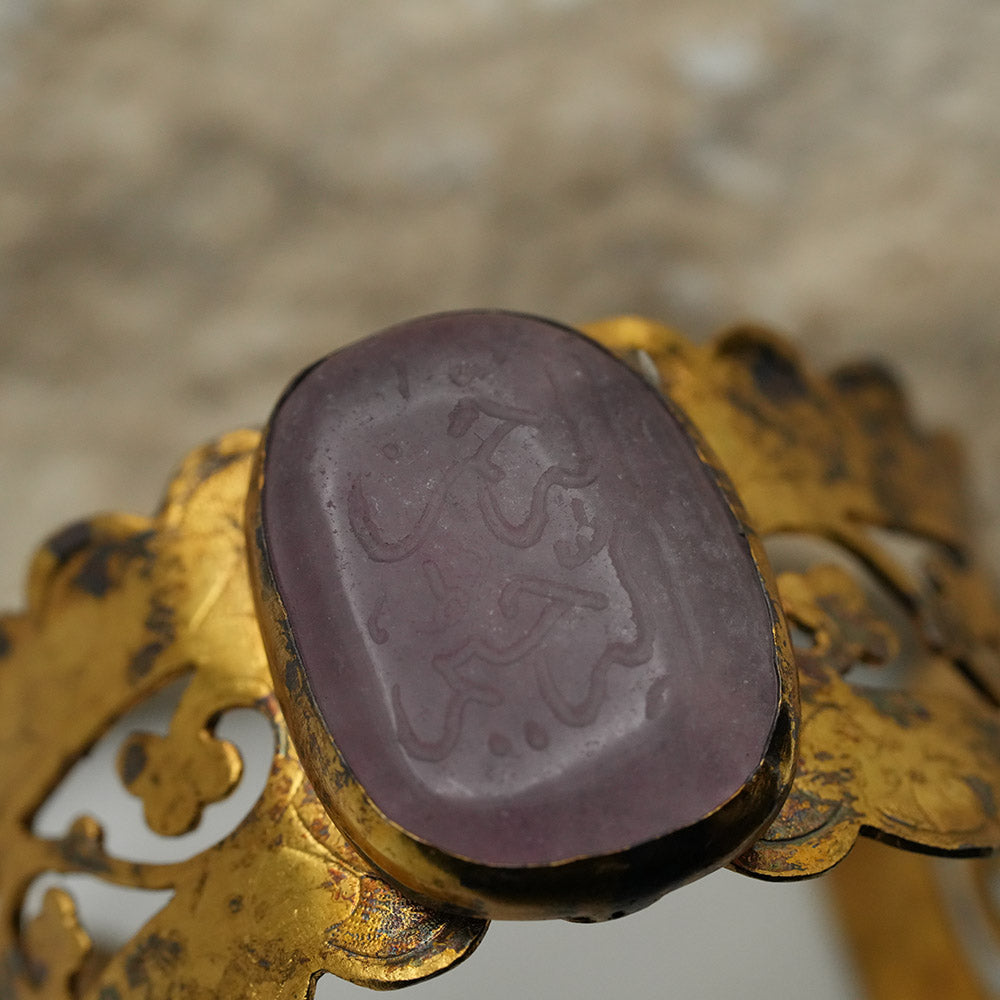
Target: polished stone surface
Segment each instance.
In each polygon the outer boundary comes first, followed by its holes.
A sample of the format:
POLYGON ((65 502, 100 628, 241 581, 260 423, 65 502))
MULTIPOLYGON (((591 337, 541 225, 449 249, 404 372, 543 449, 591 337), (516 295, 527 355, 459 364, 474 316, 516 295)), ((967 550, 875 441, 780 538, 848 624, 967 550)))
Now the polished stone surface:
POLYGON ((314 698, 347 763, 385 815, 419 838, 484 864, 523 866, 619 851, 694 823, 736 793, 759 763, 771 733, 778 697, 769 607, 745 541, 714 479, 659 396, 627 368, 577 333, 538 319, 502 313, 463 313, 413 321, 336 353, 304 374, 279 404, 269 431, 262 509, 271 565, 314 698))

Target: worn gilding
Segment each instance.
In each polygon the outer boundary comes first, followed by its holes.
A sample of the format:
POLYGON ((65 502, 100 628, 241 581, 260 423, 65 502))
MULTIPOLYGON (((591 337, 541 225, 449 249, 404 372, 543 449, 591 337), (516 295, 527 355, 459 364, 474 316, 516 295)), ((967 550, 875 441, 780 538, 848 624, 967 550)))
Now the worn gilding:
POLYGON ((594 325, 588 331, 622 354, 644 353, 663 387, 705 436, 743 501, 750 525, 765 538, 789 533, 833 545, 855 569, 821 558, 778 579, 783 608, 798 636, 795 653, 800 675, 801 735, 796 778, 787 801, 767 833, 733 865, 745 873, 778 880, 819 874, 843 859, 861 833, 920 851, 964 855, 993 853, 1000 845, 1000 712, 1000 612, 990 579, 976 558, 959 449, 950 435, 925 431, 913 421, 899 387, 883 368, 856 364, 822 378, 807 367, 791 346, 769 332, 741 327, 704 346, 694 346, 668 328, 636 317, 594 325), (889 666, 902 648, 906 660, 883 678, 856 679, 855 665, 889 666), (898 614, 890 620, 871 601, 872 582, 898 614), (908 542, 919 557, 905 559, 894 540, 908 542))
POLYGON ((305 999, 324 971, 373 987, 395 986, 440 972, 475 948, 485 924, 434 913, 400 896, 351 849, 320 806, 292 749, 273 693, 249 588, 241 518, 257 434, 241 431, 191 455, 173 483, 161 513, 154 519, 120 516, 95 519, 60 534, 40 550, 31 569, 27 611, 0 621, 5 642, 0 667, 0 995, 12 998, 194 998, 243 996, 305 999), (180 864, 137 864, 108 854, 98 822, 84 816, 59 840, 31 835, 31 818, 73 761, 88 750, 119 715, 169 682, 183 675, 191 677, 165 738, 144 732, 127 739, 119 761, 123 782, 144 801, 147 822, 158 833, 177 836, 196 826, 204 806, 225 796, 240 778, 241 762, 235 747, 213 736, 215 721, 226 709, 256 709, 271 723, 274 740, 271 770, 262 794, 242 823, 218 844, 180 864), (172 898, 117 955, 95 952, 69 893, 51 889, 38 916, 17 934, 20 904, 32 881, 43 872, 83 872, 119 886, 173 891, 172 898))
MULTIPOLYGON (((484 924, 444 916, 410 902, 377 876, 336 831, 305 779, 273 695, 246 572, 242 512, 258 435, 242 431, 190 456, 156 519, 119 515, 91 520, 55 537, 34 559, 25 612, 0 618, 0 997, 63 1000, 253 996, 305 999, 323 969, 374 986, 397 985, 445 969, 475 946, 484 924), (211 733, 215 718, 229 707, 252 707, 271 721, 275 736, 272 770, 262 796, 241 825, 219 844, 182 864, 134 865, 108 855, 98 823, 84 816, 57 840, 32 835, 31 819, 73 762, 125 711, 186 672, 192 679, 164 740, 139 735, 125 745, 120 763, 123 780, 144 800, 150 825, 167 835, 191 828, 204 805, 224 795, 239 778, 239 755, 211 733), (171 901, 114 956, 96 953, 68 892, 50 890, 37 917, 20 928, 19 909, 29 884, 44 872, 86 872, 117 885, 174 891, 171 901)), ((999 613, 970 532, 958 452, 950 438, 915 427, 896 385, 881 370, 857 367, 820 379, 781 340, 759 330, 739 330, 701 348, 650 321, 627 318, 594 325, 589 332, 665 389, 690 420, 735 487, 752 528, 763 537, 789 532, 822 539, 849 554, 859 571, 820 559, 782 575, 777 592, 795 629, 802 688, 801 745, 795 782, 785 806, 763 838, 736 863, 738 870, 778 880, 821 873, 844 857, 860 833, 935 854, 985 854, 1000 846, 1000 739, 997 732, 999 613), (860 661, 881 672, 902 649, 912 669, 875 688, 853 668, 860 661), (900 560, 879 529, 918 539, 927 555, 915 566, 900 560), (869 592, 872 579, 901 610, 900 621, 886 619, 869 592)))

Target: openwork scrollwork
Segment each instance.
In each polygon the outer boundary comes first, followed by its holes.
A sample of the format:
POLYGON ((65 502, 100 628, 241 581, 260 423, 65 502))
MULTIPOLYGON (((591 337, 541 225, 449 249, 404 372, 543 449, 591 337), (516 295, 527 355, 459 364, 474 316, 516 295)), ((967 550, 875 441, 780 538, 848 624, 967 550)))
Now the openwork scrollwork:
POLYGON ((797 878, 824 872, 844 857, 860 834, 925 851, 961 855, 990 853, 1000 846, 1000 714, 1000 612, 987 574, 976 563, 957 445, 947 434, 925 432, 913 423, 897 383, 879 366, 856 365, 822 379, 807 369, 791 346, 763 330, 740 328, 698 348, 663 326, 636 318, 595 325, 590 332, 627 357, 641 351, 652 361, 663 389, 682 407, 728 473, 754 527, 766 539, 789 532, 834 544, 844 557, 779 577, 779 592, 786 616, 804 639, 797 645, 802 721, 798 774, 785 806, 769 830, 735 865, 738 870, 765 878, 797 878), (855 680, 850 671, 857 664, 885 665, 907 639, 906 683, 894 687, 855 680), (901 610, 902 627, 871 606, 863 580, 874 580, 901 610), (917 540, 918 560, 901 559, 891 536, 917 540))
MULTIPOLYGON (((240 996, 306 999, 324 971, 375 987, 403 984, 443 970, 473 950, 486 924, 437 913, 412 902, 383 880, 337 831, 306 780, 274 696, 248 579, 243 510, 258 433, 244 430, 190 455, 156 517, 102 516, 64 530, 39 550, 30 573, 26 611, 0 621, 0 997, 58 1000, 240 996), (155 864, 120 859, 107 850, 98 820, 83 815, 59 838, 34 834, 31 821, 75 761, 124 713, 180 677, 190 678, 165 735, 138 732, 126 740, 118 760, 120 779, 143 803, 149 827, 168 837, 196 828, 205 807, 227 796, 241 779, 239 750, 215 733, 219 717, 233 708, 253 709, 268 721, 273 738, 269 776, 247 817, 217 844, 183 861, 155 864), (19 919, 28 887, 43 873, 85 873, 112 884, 173 894, 124 947, 110 956, 96 951, 69 892, 51 888, 31 921, 19 919)), ((783 809, 761 839, 734 863, 739 871, 776 880, 818 874, 843 859, 861 833, 930 853, 987 854, 1000 846, 1000 612, 985 573, 977 565, 960 487, 961 463, 952 439, 916 428, 895 383, 880 369, 857 366, 820 379, 781 340, 758 330, 739 329, 702 348, 644 319, 617 319, 593 326, 588 333, 659 380, 729 476, 753 529, 764 538, 795 532, 836 546, 850 561, 820 561, 780 575, 779 596, 797 639, 802 727, 797 777, 783 809), (904 648, 911 662, 906 684, 870 684, 853 669, 860 663, 886 670, 904 648), (899 558, 880 531, 917 539, 926 557, 914 564, 899 558), (902 626, 871 603, 871 580, 899 607, 902 626)), ((581 535, 556 554, 568 561, 587 558, 597 540, 582 508, 573 512, 581 535)), ((372 547, 383 545, 367 497, 358 490, 351 515, 372 547)), ((472 425, 484 403, 453 414, 455 434, 472 425)), ((386 627, 377 603, 367 626, 376 644, 386 627)), ((431 574, 419 584, 444 590, 449 583, 431 574)), ((611 528, 599 545, 616 544, 611 528)))
POLYGON ((34 558, 26 613, 0 620, 0 841, 4 845, 0 860, 0 997, 121 999, 133 996, 243 996, 305 998, 325 970, 366 985, 388 986, 431 975, 463 957, 479 942, 484 923, 443 916, 413 903, 382 881, 341 836, 315 798, 287 736, 273 693, 249 590, 241 519, 257 433, 237 432, 190 456, 174 481, 157 518, 107 517, 85 522, 54 537, 34 558), (31 820, 67 769, 126 710, 184 674, 191 676, 165 736, 137 733, 125 741, 118 763, 122 781, 143 800, 148 824, 159 833, 179 836, 198 824, 203 807, 226 796, 239 780, 242 762, 234 746, 214 736, 215 721, 230 708, 253 708, 270 722, 273 758, 263 792, 243 821, 219 843, 181 863, 142 864, 117 858, 105 850, 103 829, 93 817, 80 817, 62 839, 34 836, 31 820), (84 872, 115 885, 172 891, 169 901, 118 953, 107 957, 95 951, 69 892, 50 888, 39 913, 18 935, 18 915, 28 887, 43 872, 84 872))

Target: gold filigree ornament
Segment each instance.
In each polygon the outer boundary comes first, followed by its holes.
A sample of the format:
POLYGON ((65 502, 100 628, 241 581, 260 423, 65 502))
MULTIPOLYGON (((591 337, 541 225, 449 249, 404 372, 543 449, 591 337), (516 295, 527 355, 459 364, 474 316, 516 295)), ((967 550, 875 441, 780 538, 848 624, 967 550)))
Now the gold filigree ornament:
MULTIPOLYGON (((467 870, 418 839, 403 837, 359 791, 351 769, 322 772, 335 755, 298 697, 298 650, 263 593, 257 525, 261 434, 241 430, 193 453, 182 465, 157 516, 106 515, 66 528, 41 547, 30 568, 26 610, 0 620, 0 997, 105 1000, 178 997, 308 998, 324 971, 373 988, 396 987, 441 972, 471 953, 487 928, 470 897, 431 899, 437 874, 467 870), (142 802, 150 829, 173 838, 197 828, 204 809, 239 785, 243 763, 235 746, 215 734, 219 718, 234 708, 254 709, 271 725, 271 764, 262 793, 234 831, 188 860, 160 863, 125 861, 106 850, 101 825, 85 815, 57 840, 32 832, 37 813, 68 772, 125 713, 183 677, 187 683, 165 735, 139 731, 126 738, 118 760, 121 781, 142 802), (83 873, 113 885, 170 892, 169 901, 113 955, 95 949, 69 892, 50 888, 34 918, 21 916, 28 890, 45 873, 83 873), (330 815, 349 824, 357 801, 365 819, 348 840, 330 815), (407 890, 406 857, 420 862, 420 891, 407 890), (304 715, 289 732, 282 707, 304 715), (393 869, 384 875, 358 846, 393 869)), ((958 451, 950 438, 917 429, 894 382, 880 369, 856 366, 822 379, 805 367, 790 346, 763 330, 739 329, 701 347, 646 319, 620 318, 586 327, 586 333, 657 387, 729 503, 773 611, 774 651, 782 686, 776 696, 778 727, 729 800, 663 841, 660 850, 685 852, 684 864, 640 857, 625 890, 607 873, 643 853, 627 850, 590 866, 547 865, 537 888, 517 888, 517 904, 536 916, 560 893, 554 913, 578 914, 573 877, 598 879, 596 916, 611 898, 642 905, 660 892, 721 864, 769 880, 823 873, 847 855, 859 834, 929 854, 988 855, 1000 847, 1000 613, 969 536, 958 451), (633 883, 648 872, 660 881, 647 893, 633 883), (788 674, 790 633, 798 679, 788 674), (758 537, 781 572, 773 577, 758 537)), ((556 552, 564 567, 600 559, 616 567, 634 550, 613 524, 604 531, 585 503, 566 503, 579 531, 556 552)), ((558 587, 532 577, 519 580, 521 601, 545 599, 540 627, 607 607, 593 589, 558 587)), ((498 697, 481 677, 451 674, 458 716, 494 706, 498 697)), ((447 612, 463 597, 425 558, 425 582, 447 612)), ((380 648, 390 627, 383 598, 367 617, 372 646, 380 648)), ((514 427, 541 426, 507 408, 491 438, 498 449, 514 427)), ((455 438, 477 415, 457 403, 448 428, 455 438)), ((374 512, 358 502, 353 509, 359 532, 373 536, 374 512)), ((656 719, 664 689, 654 682, 644 694, 648 718, 656 719)), ((491 452, 475 473, 486 483, 502 476, 491 452)), ((509 870, 485 894, 507 907, 509 870)), ((585 699, 559 704, 576 725, 589 709, 585 699)), ((550 737, 532 719, 525 736, 536 750, 550 737)), ((568 466, 543 501, 570 487, 574 467, 568 466)), ((511 747, 493 733, 489 752, 503 763, 511 747)), ((645 659, 621 642, 615 655, 641 668, 645 659)), ((462 368, 451 379, 463 391, 478 375, 462 368)), ((399 374, 400 397, 417 390, 399 374)))

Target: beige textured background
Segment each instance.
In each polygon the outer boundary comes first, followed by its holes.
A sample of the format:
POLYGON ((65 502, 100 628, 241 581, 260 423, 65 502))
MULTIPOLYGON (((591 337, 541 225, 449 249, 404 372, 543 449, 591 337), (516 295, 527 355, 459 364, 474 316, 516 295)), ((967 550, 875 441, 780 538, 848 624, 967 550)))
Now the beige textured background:
MULTIPOLYGON (((730 321, 751 318, 782 328, 825 366, 861 354, 885 355, 901 371, 924 418, 962 430, 976 465, 977 510, 994 565, 1000 561, 1000 10, 994 0, 677 0, 291 0, 281 4, 259 0, 0 0, 0 605, 17 603, 22 569, 32 545, 60 522, 101 508, 152 508, 167 472, 187 448, 228 427, 261 421, 280 388, 298 368, 347 340, 414 314, 471 304, 526 309, 573 322, 628 310, 663 318, 699 337, 730 321)), ((712 959, 677 996, 714 996, 712 959)), ((592 951, 600 929, 573 929, 592 951)), ((842 981, 810 996, 848 996, 842 981)), ((690 947, 654 959, 671 969, 690 947)))

